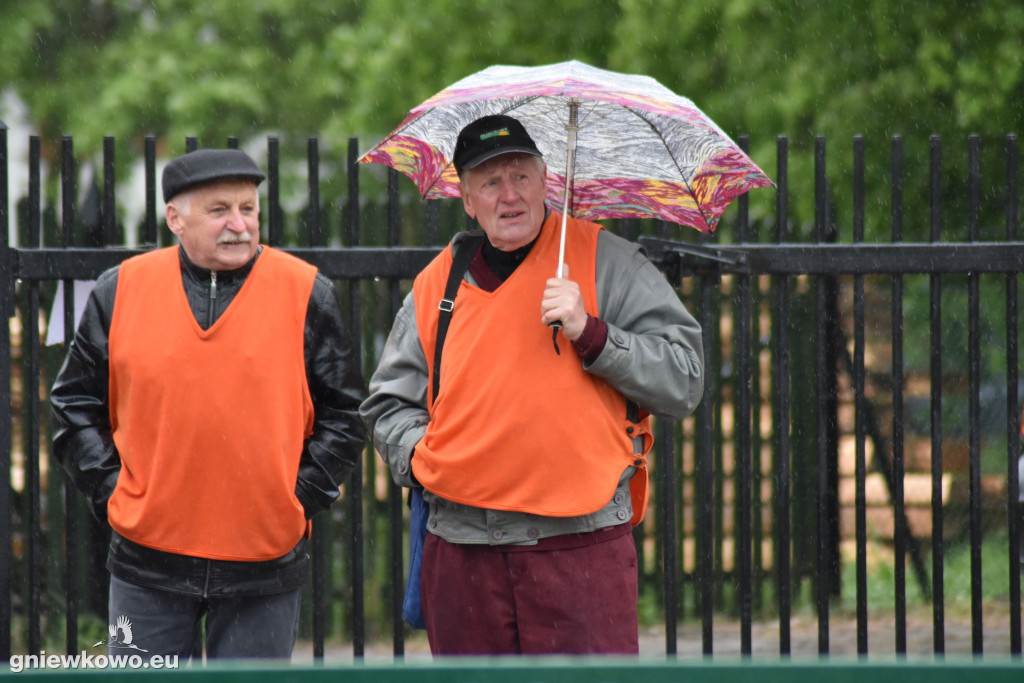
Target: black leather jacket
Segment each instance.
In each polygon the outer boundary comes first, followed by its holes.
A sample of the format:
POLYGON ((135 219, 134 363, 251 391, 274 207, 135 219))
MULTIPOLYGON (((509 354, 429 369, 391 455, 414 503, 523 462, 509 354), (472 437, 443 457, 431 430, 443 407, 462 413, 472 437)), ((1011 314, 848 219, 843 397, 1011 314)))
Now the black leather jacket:
MULTIPOLYGON (((339 495, 339 488, 362 454, 366 432, 357 410, 366 393, 359 362, 343 324, 331 281, 318 273, 311 295, 305 322, 304 353, 307 378, 314 408, 313 434, 306 440, 301 457, 295 492, 308 518, 328 508, 339 495)), ((50 402, 55 423, 54 454, 86 497, 98 519, 106 521, 106 504, 115 487, 121 464, 111 435, 108 398, 108 338, 117 285, 118 267, 101 274, 89 298, 68 354, 51 391, 50 402)), ((155 551, 135 544, 114 533, 108 558, 108 568, 121 579, 188 594, 240 594, 274 592, 298 587, 304 581, 306 560, 303 542, 285 556, 268 562, 237 562, 209 560, 155 551)), ((216 276, 192 263, 179 246, 183 284, 194 316, 204 330, 213 324, 227 308, 243 284, 258 256, 237 271, 217 271, 216 276)))

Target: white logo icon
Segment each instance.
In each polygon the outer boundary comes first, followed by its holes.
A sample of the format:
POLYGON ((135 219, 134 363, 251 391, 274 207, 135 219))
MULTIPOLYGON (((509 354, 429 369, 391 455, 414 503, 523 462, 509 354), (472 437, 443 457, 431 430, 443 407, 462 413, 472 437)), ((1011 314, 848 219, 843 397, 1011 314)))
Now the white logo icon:
MULTIPOLYGON (((133 643, 133 635, 131 622, 125 615, 119 615, 115 623, 108 626, 110 637, 106 644, 112 648, 129 648, 138 650, 141 652, 148 652, 147 650, 140 648, 133 643), (122 637, 118 638, 118 632, 122 637)), ((105 643, 101 640, 92 647, 97 647, 105 643)))

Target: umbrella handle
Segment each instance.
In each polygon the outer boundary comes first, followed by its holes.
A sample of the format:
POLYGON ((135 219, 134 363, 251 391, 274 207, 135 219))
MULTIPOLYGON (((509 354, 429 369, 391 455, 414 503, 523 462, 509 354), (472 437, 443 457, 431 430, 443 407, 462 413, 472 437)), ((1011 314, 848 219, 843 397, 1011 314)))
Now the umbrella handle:
POLYGON ((560 239, 558 262, 556 273, 556 278, 562 278, 563 276, 564 257, 565 251, 566 229, 566 216, 564 212, 562 215, 560 239))
POLYGON ((579 101, 574 98, 569 101, 569 121, 565 128, 567 132, 567 146, 565 180, 559 254, 556 277, 561 279, 563 270, 567 216, 570 210, 570 202, 572 179, 574 172, 574 162, 578 125, 578 115, 579 101))
MULTIPOLYGON (((567 149, 565 182, 558 262, 556 273, 556 278, 562 278, 564 261, 567 218, 569 211, 571 190, 578 125, 578 114, 579 100, 574 98, 569 101, 569 121, 565 128, 567 132, 567 149)), ((557 339, 558 332, 563 326, 561 320, 557 320, 549 324, 553 331, 552 340, 556 353, 560 354, 557 339)))

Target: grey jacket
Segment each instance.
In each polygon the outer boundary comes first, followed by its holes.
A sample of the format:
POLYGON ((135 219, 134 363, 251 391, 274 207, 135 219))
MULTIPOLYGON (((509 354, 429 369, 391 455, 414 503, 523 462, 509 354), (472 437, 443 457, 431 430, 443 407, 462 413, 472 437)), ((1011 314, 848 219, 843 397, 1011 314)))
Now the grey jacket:
MULTIPOLYGON (((598 376, 652 415, 678 419, 688 416, 699 403, 703 389, 703 353, 700 328, 666 280, 638 245, 603 230, 597 242, 597 289, 598 317, 608 325, 608 339, 599 357, 583 369, 598 376)), ((373 436, 376 449, 390 469, 395 482, 404 487, 417 487, 410 464, 418 441, 424 436, 429 419, 427 407, 428 364, 416 327, 416 301, 410 291, 398 313, 360 412, 373 436)), ((616 493, 603 509, 585 516, 565 518, 544 517, 532 514, 482 509, 456 504, 425 491, 423 496, 430 505, 428 530, 452 543, 535 544, 538 538, 590 531, 627 522, 632 515, 628 483, 635 471, 631 466, 622 473, 616 493)), ((466 233, 460 233, 453 241, 458 242, 466 233)))

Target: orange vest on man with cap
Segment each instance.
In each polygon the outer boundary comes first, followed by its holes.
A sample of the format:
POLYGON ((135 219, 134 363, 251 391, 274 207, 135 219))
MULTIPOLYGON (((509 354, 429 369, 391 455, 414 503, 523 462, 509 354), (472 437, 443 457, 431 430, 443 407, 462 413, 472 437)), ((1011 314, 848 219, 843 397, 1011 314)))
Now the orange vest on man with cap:
MULTIPOLYGON (((495 292, 487 292, 464 281, 459 289, 444 347, 438 397, 430 397, 430 421, 412 460, 414 476, 426 489, 447 500, 480 508, 515 511, 554 517, 571 517, 593 513, 608 504, 626 467, 645 467, 646 455, 635 455, 632 437, 650 433, 648 419, 637 424, 627 421, 626 400, 603 380, 584 371, 579 355, 567 349, 556 355, 550 329, 541 324, 538 305, 558 257, 560 216, 551 212, 527 257, 495 292)), ((417 327, 426 358, 433 358, 440 302, 453 258, 448 248, 414 280, 417 327)), ((565 260, 581 288, 587 313, 596 316, 595 255, 600 225, 568 219, 565 260)), ((646 469, 635 476, 646 493, 646 469)))

